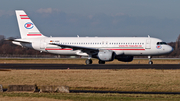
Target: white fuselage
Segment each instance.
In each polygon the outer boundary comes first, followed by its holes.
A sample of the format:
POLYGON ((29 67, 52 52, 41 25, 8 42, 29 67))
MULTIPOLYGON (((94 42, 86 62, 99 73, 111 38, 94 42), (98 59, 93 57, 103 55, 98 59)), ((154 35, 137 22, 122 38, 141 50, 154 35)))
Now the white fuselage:
POLYGON ((163 41, 161 40, 156 38, 144 37, 43 37, 39 38, 32 38, 24 39, 32 42, 31 44, 27 43, 12 42, 15 44, 20 45, 24 47, 32 48, 36 50, 50 53, 64 55, 73 55, 88 56, 88 54, 86 53, 81 52, 81 50, 74 50, 70 48, 63 48, 59 46, 53 45, 49 44, 51 43, 54 43, 67 45, 78 46, 94 48, 101 49, 106 49, 114 51, 116 54, 117 55, 129 55, 134 56, 151 55, 149 56, 157 55, 161 55, 169 53, 173 51, 173 48, 170 46, 166 44, 161 44, 159 45, 156 43, 161 42, 163 41))

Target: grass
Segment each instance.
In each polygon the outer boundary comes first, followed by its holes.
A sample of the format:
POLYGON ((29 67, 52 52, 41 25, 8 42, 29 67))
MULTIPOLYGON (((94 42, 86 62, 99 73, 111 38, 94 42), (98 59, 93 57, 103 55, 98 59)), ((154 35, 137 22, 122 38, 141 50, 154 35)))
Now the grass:
MULTIPOLYGON (((42 101, 47 100, 51 101, 55 100, 66 101, 122 101, 120 100, 127 101, 132 101, 130 100, 137 101, 168 101, 172 100, 175 101, 179 101, 180 97, 180 95, 159 95, 147 94, 149 95, 141 94, 98 94, 84 93, 86 94, 78 93, 79 94, 73 93, 66 94, 48 93, 40 93, 42 94, 34 93, 2 93, 1 97, 0 95, 1 100, 3 98, 10 98, 8 99, 14 98, 27 99, 26 101, 35 101, 33 100, 28 100, 31 99, 40 99, 37 101, 42 101)), ((12 101, 16 101, 15 99, 13 100, 11 100, 12 101)), ((6 99, 9 101, 10 101, 10 100, 6 99)), ((18 99, 17 101, 19 101, 18 99)))
POLYGON ((69 69, 65 70, 18 70, 4 71, 0 71, 0 84, 1 84, 5 87, 12 84, 28 85, 32 85, 37 84, 38 86, 45 85, 65 85, 69 86, 71 90, 98 90, 129 91, 145 91, 149 92, 153 91, 158 92, 180 92, 180 70, 160 70, 150 69, 122 70, 74 70, 69 69))
MULTIPOLYGON (((157 92, 180 92, 180 70, 167 70, 145 69, 132 69, 128 70, 126 69, 98 70, 76 70, 68 69, 66 70, 6 70, 0 71, 0 82, 6 89, 10 84, 16 85, 14 84, 23 85, 32 85, 37 84, 38 86, 45 85, 66 85, 70 87, 70 90, 99 90, 122 91, 134 91, 157 92)), ((0 93, 0 101, 18 101, 22 100, 31 101, 52 101, 56 100, 65 101, 102 101, 100 100, 107 101, 117 101, 122 100, 127 101, 131 100, 144 101, 150 100, 157 101, 168 101, 170 100, 177 101, 180 99, 180 95, 160 95, 146 94, 148 95, 140 94, 94 94, 84 93, 86 94, 78 93, 61 94, 55 93, 0 93)), ((59 63, 70 64, 68 63, 75 64, 84 64, 85 59, 0 59, 0 63, 59 63)), ((178 64, 180 61, 179 59, 164 60, 154 59, 154 64, 178 64)), ((147 64, 148 60, 136 59, 132 62, 127 64, 137 64, 140 62, 140 64, 147 64)), ((122 62, 116 61, 111 62, 107 62, 107 64, 126 64, 122 62)), ((96 64, 98 61, 95 59, 92 61, 96 64)))

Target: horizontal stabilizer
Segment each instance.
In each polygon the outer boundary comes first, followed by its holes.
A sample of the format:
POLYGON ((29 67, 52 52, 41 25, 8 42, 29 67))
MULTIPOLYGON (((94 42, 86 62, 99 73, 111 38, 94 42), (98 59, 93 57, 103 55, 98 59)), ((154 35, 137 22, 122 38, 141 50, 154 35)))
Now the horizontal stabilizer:
POLYGON ((11 41, 23 43, 33 43, 31 41, 22 39, 6 39, 7 41, 11 41))

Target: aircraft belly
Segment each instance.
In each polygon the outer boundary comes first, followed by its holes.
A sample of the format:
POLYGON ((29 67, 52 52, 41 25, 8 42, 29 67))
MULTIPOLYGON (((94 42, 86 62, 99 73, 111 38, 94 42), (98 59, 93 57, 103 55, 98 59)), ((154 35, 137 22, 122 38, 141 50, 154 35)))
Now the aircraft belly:
POLYGON ((119 51, 115 50, 113 51, 117 54, 115 55, 123 55, 124 53, 124 51, 120 50, 121 51, 117 50, 119 51))
POLYGON ((124 55, 133 55, 138 56, 151 55, 159 55, 159 52, 150 50, 137 50, 139 51, 134 50, 132 51, 124 51, 124 55))
POLYGON ((76 52, 71 50, 45 50, 49 53, 57 54, 64 55, 76 55, 76 52))
POLYGON ((145 54, 145 51, 137 50, 139 51, 134 50, 130 50, 128 51, 124 51, 124 55, 141 55, 145 54))

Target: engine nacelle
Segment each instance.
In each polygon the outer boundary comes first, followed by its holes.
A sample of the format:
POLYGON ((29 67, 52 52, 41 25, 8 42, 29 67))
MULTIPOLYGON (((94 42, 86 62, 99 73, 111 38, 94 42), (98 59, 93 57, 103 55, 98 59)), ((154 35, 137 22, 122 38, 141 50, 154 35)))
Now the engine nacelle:
POLYGON ((100 59, 102 61, 113 61, 116 55, 115 52, 114 52, 110 50, 100 50, 98 54, 97 55, 98 59, 100 59))
POLYGON ((118 59, 118 61, 129 62, 131 62, 133 60, 133 56, 125 56, 119 55, 114 58, 118 59))

